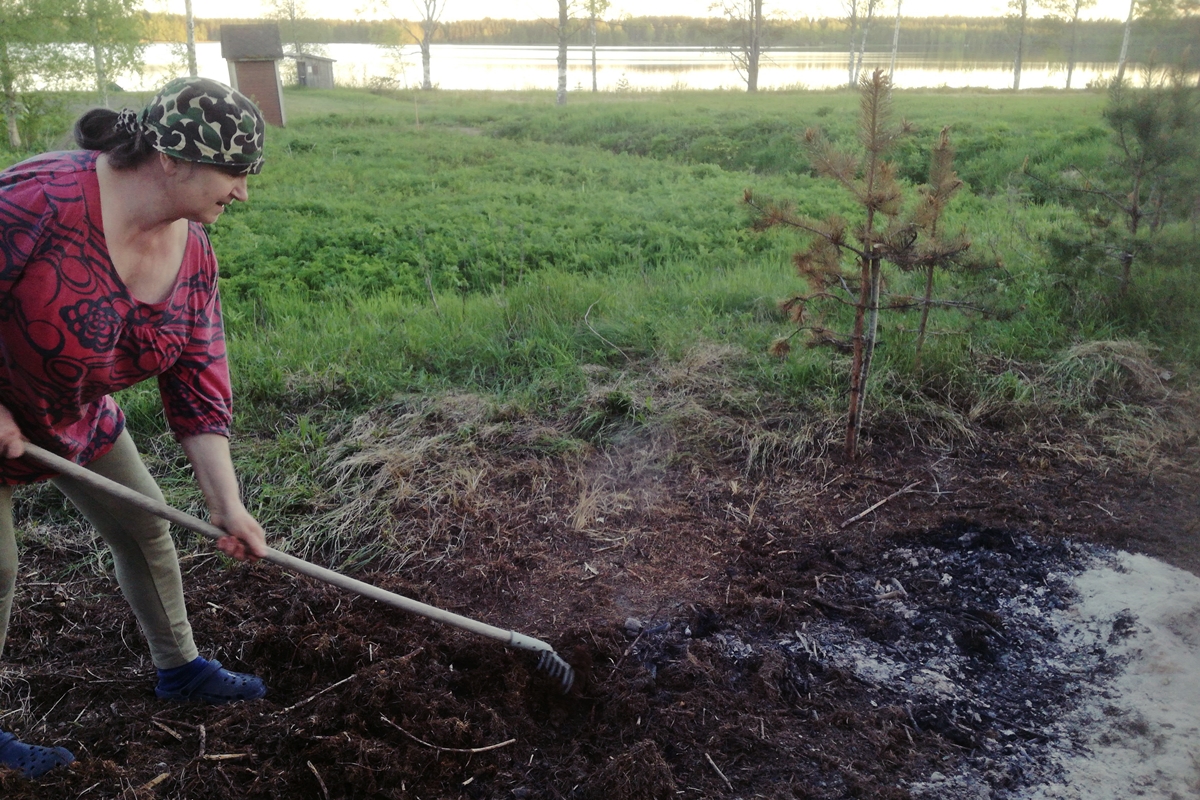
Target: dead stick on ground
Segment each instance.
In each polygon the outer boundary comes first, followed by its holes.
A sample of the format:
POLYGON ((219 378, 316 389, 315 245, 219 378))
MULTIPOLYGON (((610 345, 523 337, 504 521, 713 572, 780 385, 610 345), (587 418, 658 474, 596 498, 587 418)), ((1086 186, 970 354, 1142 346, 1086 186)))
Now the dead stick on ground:
POLYGON ((180 734, 164 724, 151 718, 150 722, 157 727, 158 727, 182 743, 183 738, 180 734))
POLYGON ((628 362, 632 363, 632 359, 619 347, 598 333, 588 320, 589 314, 599 300, 591 304, 585 314, 584 319, 585 324, 592 333, 603 342, 613 348, 623 356, 628 362))
POLYGON ((705 753, 705 757, 711 766, 726 784, 730 792, 734 792, 734 788, 729 780, 716 764, 708 753, 705 753))
POLYGON ((310 702, 326 692, 330 691, 347 682, 355 678, 357 674, 353 674, 319 691, 305 699, 298 702, 282 710, 278 713, 283 714, 287 713, 310 702))
POLYGON ((902 495, 910 492, 921 483, 918 481, 907 486, 895 492, 874 504, 860 513, 848 519, 841 523, 840 528, 844 528, 853 523, 860 520, 890 501, 902 495))
POLYGON ((316 768, 311 761, 306 761, 307 765, 316 778, 324 796, 325 800, 329 800, 329 792, 321 776, 316 768))
POLYGON ((159 785, 170 777, 170 773, 162 773, 157 776, 143 785, 139 791, 148 791, 159 785))
POLYGON ((381 715, 381 719, 414 741, 423 746, 443 752, 462 753, 471 754, 484 752, 501 748, 512 744, 516 742, 516 738, 512 738, 502 742, 495 744, 477 748, 453 748, 436 745, 425 741, 419 738, 407 731, 385 716, 381 715))

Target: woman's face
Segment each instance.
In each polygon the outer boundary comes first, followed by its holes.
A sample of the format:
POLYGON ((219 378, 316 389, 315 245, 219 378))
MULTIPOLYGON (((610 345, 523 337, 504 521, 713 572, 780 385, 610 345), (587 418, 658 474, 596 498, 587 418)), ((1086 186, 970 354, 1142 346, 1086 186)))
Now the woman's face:
POLYGON ((178 203, 180 216, 204 224, 213 224, 228 206, 235 201, 248 201, 247 175, 234 173, 215 166, 172 160, 174 169, 167 173, 174 172, 172 191, 178 203))

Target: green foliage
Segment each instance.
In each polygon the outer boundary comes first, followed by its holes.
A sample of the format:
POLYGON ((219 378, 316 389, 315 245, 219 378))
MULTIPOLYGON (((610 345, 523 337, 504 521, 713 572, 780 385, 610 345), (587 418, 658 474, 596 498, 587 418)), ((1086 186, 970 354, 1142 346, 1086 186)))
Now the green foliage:
MULTIPOLYGON (((414 299, 427 296, 426 275, 436 292, 484 292, 520 282, 528 274, 550 268, 577 273, 610 272, 630 263, 647 270, 699 259, 713 266, 730 266, 772 247, 741 230, 735 199, 742 189, 742 179, 719 170, 698 170, 674 164, 618 157, 595 149, 508 142, 431 127, 399 126, 395 118, 367 115, 298 121, 268 142, 268 168, 251 184, 252 203, 233 207, 210 233, 222 259, 223 290, 229 297, 257 299, 285 290, 331 299, 344 291, 367 295, 384 292, 414 299)), ((815 192, 813 203, 828 197, 826 192, 815 192)))
MULTIPOLYGON (((776 302, 795 292, 794 239, 779 230, 748 236, 739 202, 745 185, 799 200, 799 214, 852 216, 856 204, 840 189, 809 178, 807 167, 775 171, 690 162, 671 147, 639 154, 598 143, 626 129, 632 140, 709 126, 734 146, 724 156, 735 165, 759 139, 724 136, 724 130, 781 130, 787 120, 821 121, 833 141, 850 142, 846 118, 859 103, 851 93, 783 94, 705 93, 585 98, 556 111, 551 93, 451 93, 378 95, 341 90, 287 93, 290 126, 270 133, 267 169, 250 180, 250 203, 233 207, 211 231, 221 265, 229 349, 234 378, 236 449, 252 509, 276 531, 306 530, 311 551, 325 553, 330 536, 322 514, 353 493, 329 475, 364 415, 393 421, 444 396, 474 396, 490 409, 480 421, 445 432, 469 460, 474 446, 502 447, 570 459, 629 438, 677 437, 682 449, 741 459, 750 473, 827 452, 846 410, 846 356, 801 348, 782 361, 766 351, 786 320, 776 302), (528 437, 503 438, 526 421, 528 437)), ((1103 164, 1109 141, 1100 113, 1105 98, 1095 95, 895 92, 895 102, 920 129, 894 152, 911 163, 896 179, 907 193, 926 180, 940 114, 987 144, 954 166, 997 177, 980 191, 964 185, 942 217, 941 230, 971 229, 974 253, 1002 258, 1008 268, 979 275, 941 274, 937 294, 976 303, 985 298, 1021 313, 962 321, 954 309, 933 307, 920 365, 913 354, 919 330, 914 314, 882 325, 866 400, 873 411, 868 433, 895 425, 947 449, 973 440, 981 427, 1018 427, 1061 415, 1114 414, 1139 398, 1155 353, 1172 373, 1200 366, 1200 292, 1188 266, 1193 232, 1181 224, 1165 228, 1121 305, 1073 293, 1067 271, 1047 257, 1046 241, 1081 235, 1079 217, 1050 196, 1024 193, 1008 179, 1026 150, 1057 170, 1056 146, 1103 164), (1091 348, 1094 339, 1140 342, 1091 348)), ((157 389, 145 384, 121 395, 131 426, 141 434, 164 430, 157 389)), ((923 275, 895 270, 884 288, 893 295, 923 295, 923 275)), ((391 545, 370 524, 353 526, 367 550, 342 557, 363 558, 391 545)), ((386 517, 390 506, 383 500, 363 506, 386 517)), ((170 493, 192 503, 196 495, 171 486, 170 493)), ((158 449, 175 453, 164 432, 158 449)), ((845 327, 849 310, 829 320, 845 327)))
POLYGON ((136 13, 134 0, 0 0, 0 106, 7 129, 6 144, 15 151, 39 149, 46 144, 45 127, 57 122, 53 104, 44 93, 46 89, 94 88, 105 101, 114 72, 140 67, 142 17, 136 13), (22 140, 22 125, 33 134, 34 140, 22 140))
POLYGON ((1063 201, 1076 211, 1077 219, 1047 236, 1047 252, 1063 276, 1062 286, 1076 315, 1092 315, 1099 309, 1115 326, 1140 330, 1152 328, 1175 346, 1181 342, 1169 330, 1181 333, 1191 329, 1188 313, 1180 313, 1197 294, 1185 281, 1175 289, 1177 296, 1163 296, 1164 284, 1176 284, 1172 274, 1194 275, 1200 249, 1195 236, 1195 215, 1200 199, 1196 178, 1200 176, 1200 151, 1195 132, 1200 123, 1200 92, 1181 70, 1158 74, 1148 68, 1143 85, 1136 89, 1118 80, 1112 85, 1103 118, 1112 131, 1107 158, 1088 169, 1073 169, 1052 177, 1033 167, 1026 168, 1035 189, 1046 198, 1063 201), (1148 281, 1138 280, 1140 270, 1153 270, 1158 276, 1148 281))

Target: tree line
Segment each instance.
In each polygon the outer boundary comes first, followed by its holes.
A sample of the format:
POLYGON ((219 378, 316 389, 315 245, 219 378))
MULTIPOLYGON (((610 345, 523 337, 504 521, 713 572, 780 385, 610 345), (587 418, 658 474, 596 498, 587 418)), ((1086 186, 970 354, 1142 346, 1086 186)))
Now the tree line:
POLYGON ((0 99, 9 145, 15 149, 22 145, 17 121, 26 107, 22 97, 36 84, 46 87, 76 83, 82 75, 94 84, 96 92, 106 101, 111 76, 126 70, 140 67, 145 40, 142 19, 137 12, 138 0, 0 0, 0 99))
MULTIPOLYGON (((1011 59, 1014 33, 1009 18, 916 17, 900 19, 900 52, 952 59, 1011 59)), ((596 21, 596 43, 600 46, 721 46, 728 38, 728 21, 723 19, 666 16, 596 21)), ((440 22, 436 43, 484 45, 557 45, 557 20, 486 19, 440 22)), ((417 44, 422 34, 420 21, 299 19, 295 22, 297 35, 307 43, 417 44)), ((1154 55, 1158 61, 1177 61, 1189 45, 1200 41, 1200 17, 1167 20, 1147 19, 1134 20, 1129 59, 1142 62, 1154 55)), ((845 50, 850 23, 842 18, 782 20, 765 19, 764 44, 771 49, 801 48, 822 51, 845 50)), ((1079 20, 1077 52, 1079 61, 1116 62, 1122 39, 1122 20, 1079 20)), ((1068 48, 1070 33, 1068 20, 1041 17, 1028 20, 1026 57, 1032 60, 1058 60, 1068 48)), ((183 15, 145 14, 146 41, 182 42, 186 34, 183 15)), ((197 41, 219 41, 222 24, 245 24, 245 19, 196 19, 195 28, 197 41)), ((895 34, 890 22, 867 29, 866 50, 889 51, 895 34)), ((592 44, 590 28, 581 25, 566 37, 572 47, 592 44)))

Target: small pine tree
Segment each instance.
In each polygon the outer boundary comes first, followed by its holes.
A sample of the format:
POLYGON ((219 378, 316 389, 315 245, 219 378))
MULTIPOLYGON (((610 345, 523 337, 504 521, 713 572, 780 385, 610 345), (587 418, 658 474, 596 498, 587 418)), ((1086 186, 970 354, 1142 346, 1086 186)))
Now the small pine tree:
POLYGON ((1196 132, 1200 125, 1200 90, 1189 78, 1189 70, 1183 65, 1165 71, 1148 64, 1140 87, 1130 86, 1124 79, 1113 80, 1103 118, 1113 132, 1111 153, 1107 168, 1086 174, 1074 168, 1055 179, 1041 176, 1026 163, 1025 174, 1077 209, 1087 223, 1092 237, 1114 256, 1118 264, 1117 296, 1127 294, 1137 255, 1148 248, 1147 234, 1152 235, 1169 218, 1186 218, 1200 202, 1200 193, 1189 176, 1195 173, 1200 155, 1200 144, 1196 132))
POLYGON ((921 321, 917 344, 918 353, 924 342, 930 307, 939 306, 969 308, 964 304, 933 299, 935 269, 947 267, 978 268, 982 265, 967 261, 966 254, 971 244, 964 231, 947 238, 941 229, 943 212, 962 184, 953 170, 953 152, 947 130, 943 130, 932 157, 929 184, 921 189, 919 198, 908 215, 903 215, 904 193, 892 164, 883 158, 898 139, 912 131, 906 123, 891 126, 891 81, 881 68, 859 82, 862 97, 859 135, 863 153, 855 155, 834 148, 817 129, 805 131, 806 150, 819 174, 836 180, 850 191, 864 212, 862 223, 854 225, 834 214, 822 220, 798 215, 791 204, 780 204, 747 191, 744 201, 754 209, 756 230, 785 225, 810 234, 807 247, 792 258, 809 292, 790 297, 780 304, 797 328, 793 334, 774 341, 771 352, 782 357, 790 351, 790 340, 798 331, 807 331, 809 346, 827 345, 852 354, 845 445, 846 457, 856 458, 862 423, 866 388, 876 348, 881 310, 921 309, 921 321), (884 263, 906 271, 921 271, 926 279, 922 298, 888 296, 884 303, 884 263), (831 303, 854 308, 853 331, 847 336, 829 328, 813 306, 831 303), (854 264, 854 271, 844 269, 847 259, 854 264))

